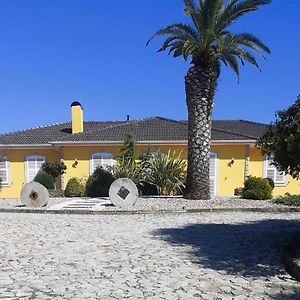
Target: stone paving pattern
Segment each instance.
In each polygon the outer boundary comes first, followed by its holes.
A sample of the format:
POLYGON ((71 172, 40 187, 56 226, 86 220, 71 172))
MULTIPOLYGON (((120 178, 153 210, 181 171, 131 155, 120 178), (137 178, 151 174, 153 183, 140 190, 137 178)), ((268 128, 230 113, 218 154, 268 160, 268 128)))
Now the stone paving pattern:
POLYGON ((0 299, 146 299, 300 299, 300 285, 284 271, 281 262, 281 250, 300 228, 300 213, 213 213, 150 215, 85 215, 57 215, 0 213, 0 299))

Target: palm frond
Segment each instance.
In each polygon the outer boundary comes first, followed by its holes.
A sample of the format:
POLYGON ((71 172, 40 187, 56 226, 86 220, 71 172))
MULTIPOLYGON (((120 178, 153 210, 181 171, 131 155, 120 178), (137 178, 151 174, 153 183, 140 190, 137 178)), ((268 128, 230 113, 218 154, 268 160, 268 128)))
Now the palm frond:
POLYGON ((251 12, 258 10, 259 6, 270 4, 273 0, 245 0, 240 2, 239 0, 232 0, 224 7, 217 24, 216 29, 217 27, 220 33, 223 30, 235 21, 245 14, 251 12))

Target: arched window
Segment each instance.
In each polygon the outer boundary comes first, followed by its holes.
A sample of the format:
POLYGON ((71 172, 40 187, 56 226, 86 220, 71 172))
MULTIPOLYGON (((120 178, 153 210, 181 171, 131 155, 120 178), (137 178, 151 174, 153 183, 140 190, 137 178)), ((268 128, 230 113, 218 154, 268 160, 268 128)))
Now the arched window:
POLYGON ((25 162, 25 179, 26 183, 33 181, 35 177, 37 174, 38 173, 42 171, 42 166, 45 161, 46 161, 45 156, 37 155, 33 155, 31 156, 27 156, 25 162))
POLYGON ((113 154, 105 152, 98 152, 92 154, 90 160, 90 174, 92 174, 95 170, 96 168, 101 167, 105 169, 106 168, 110 166, 113 166, 114 163, 113 154))
POLYGON ((0 155, 0 186, 5 186, 9 185, 9 162, 7 157, 5 156, 0 155))

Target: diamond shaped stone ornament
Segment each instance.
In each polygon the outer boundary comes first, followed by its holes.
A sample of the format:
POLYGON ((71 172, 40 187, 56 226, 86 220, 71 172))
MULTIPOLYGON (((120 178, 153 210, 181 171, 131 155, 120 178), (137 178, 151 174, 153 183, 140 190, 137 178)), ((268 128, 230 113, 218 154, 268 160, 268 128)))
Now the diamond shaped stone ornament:
POLYGON ((32 182, 25 184, 21 191, 20 196, 20 198, 23 204, 28 207, 42 207, 47 205, 49 201, 49 193, 47 189, 42 185, 36 182, 32 182))
POLYGON ((132 180, 125 178, 122 178, 115 180, 110 187, 109 192, 109 196, 110 200, 116 207, 121 208, 127 208, 132 206, 136 203, 138 196, 138 190, 135 184, 132 180))

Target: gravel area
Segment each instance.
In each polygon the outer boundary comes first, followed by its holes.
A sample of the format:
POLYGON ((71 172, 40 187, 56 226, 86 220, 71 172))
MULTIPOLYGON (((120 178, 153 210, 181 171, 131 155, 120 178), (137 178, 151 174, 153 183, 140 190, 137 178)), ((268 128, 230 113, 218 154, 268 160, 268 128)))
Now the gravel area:
MULTIPOLYGON (((87 209, 91 210, 122 211, 140 211, 175 210, 198 209, 218 209, 222 208, 226 209, 251 208, 260 208, 264 209, 269 208, 282 208, 288 206, 274 204, 269 200, 250 200, 240 199, 236 197, 216 197, 211 200, 188 200, 178 197, 169 198, 163 197, 157 197, 153 198, 149 197, 143 197, 138 199, 134 206, 124 209, 117 208, 110 203, 108 198, 50 198, 47 207, 37 208, 42 210, 49 209, 63 209, 64 204, 75 203, 82 203, 92 201, 99 202, 99 204, 95 206, 91 206, 87 209), (105 202, 107 203, 100 203, 105 202)), ((25 208, 19 199, 0 199, 0 209, 10 208, 23 209, 25 208)))
POLYGON ((300 291, 299 283, 284 271, 281 259, 282 250, 299 230, 300 213, 257 213, 227 212, 221 213, 126 215, 55 215, 0 213, 0 266, 1 270, 0 283, 0 299, 46 300, 51 299, 71 300, 100 299, 145 299, 149 300, 172 299, 229 299, 299 299, 300 291))

